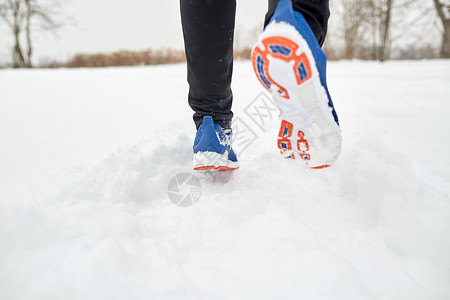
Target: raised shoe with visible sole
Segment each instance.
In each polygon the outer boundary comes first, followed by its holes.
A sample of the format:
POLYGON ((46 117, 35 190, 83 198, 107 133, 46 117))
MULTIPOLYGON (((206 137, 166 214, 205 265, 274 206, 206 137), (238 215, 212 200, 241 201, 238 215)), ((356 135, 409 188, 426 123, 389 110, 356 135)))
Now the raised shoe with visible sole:
POLYGON ((239 164, 236 156, 231 146, 231 140, 232 133, 231 129, 223 130, 219 124, 214 124, 213 120, 211 116, 204 116, 202 124, 197 131, 193 146, 194 154, 193 158, 194 170, 203 171, 222 171, 235 170, 239 168, 239 164))
POLYGON ((272 93, 274 99, 280 110, 281 125, 278 135, 278 147, 285 158, 304 160, 310 168, 317 169, 329 167, 335 162, 341 151, 341 132, 338 119, 326 83, 326 55, 320 47, 314 35, 302 14, 293 11, 291 0, 280 0, 273 17, 261 35, 252 51, 252 62, 254 70, 261 84, 272 93))

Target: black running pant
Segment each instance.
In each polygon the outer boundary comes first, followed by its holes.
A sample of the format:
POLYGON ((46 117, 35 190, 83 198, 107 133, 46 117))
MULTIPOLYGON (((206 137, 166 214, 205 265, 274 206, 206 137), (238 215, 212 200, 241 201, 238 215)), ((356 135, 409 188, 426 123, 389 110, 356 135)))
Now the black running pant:
MULTIPOLYGON (((180 0, 181 15, 188 70, 189 93, 188 98, 189 104, 195 113, 193 117, 197 128, 201 125, 204 116, 212 116, 215 122, 226 128, 230 128, 233 115, 231 110, 233 94, 230 87, 231 83, 233 63, 233 45, 236 4, 236 0, 180 0)), ((302 13, 315 35, 321 46, 324 42, 329 14, 329 0, 292 0, 294 9, 302 13)), ((269 22, 278 4, 278 0, 269 0, 269 7, 265 20, 265 26, 269 22)))

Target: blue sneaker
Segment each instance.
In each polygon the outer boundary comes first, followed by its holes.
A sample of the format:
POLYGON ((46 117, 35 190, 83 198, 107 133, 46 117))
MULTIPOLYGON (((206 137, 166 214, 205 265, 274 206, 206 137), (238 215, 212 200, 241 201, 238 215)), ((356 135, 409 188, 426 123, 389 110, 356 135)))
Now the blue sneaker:
POLYGON ((220 125, 214 123, 211 116, 204 116, 202 125, 199 128, 196 135, 193 148, 194 152, 194 170, 215 171, 221 171, 234 170, 239 168, 239 164, 236 156, 231 146, 232 134, 231 129, 223 130, 220 125))
POLYGON ((337 116, 326 83, 326 55, 321 49, 314 35, 302 14, 293 10, 291 0, 280 0, 273 17, 259 38, 252 52, 252 62, 254 70, 259 80, 264 87, 271 92, 280 110, 281 125, 278 137, 278 147, 284 157, 293 159, 302 158, 311 168, 318 169, 331 166, 340 154, 342 138, 337 116))

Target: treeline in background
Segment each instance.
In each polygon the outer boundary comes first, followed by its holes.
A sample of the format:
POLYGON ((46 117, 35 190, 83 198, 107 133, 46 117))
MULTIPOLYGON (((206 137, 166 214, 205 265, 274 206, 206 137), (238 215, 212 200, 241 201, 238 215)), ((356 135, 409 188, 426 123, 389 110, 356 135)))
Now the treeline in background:
MULTIPOLYGON (((163 48, 158 50, 130 51, 120 51, 109 54, 104 54, 100 53, 96 54, 78 54, 63 65, 70 68, 81 67, 99 67, 122 66, 154 65, 157 64, 168 64, 182 62, 186 61, 185 55, 184 51, 163 48)), ((53 62, 48 65, 48 67, 58 67, 62 66, 61 63, 53 62)))
MULTIPOLYGON (((393 59, 415 59, 450 58, 450 0, 330 0, 331 15, 327 38, 323 48, 331 60, 348 59, 358 59, 383 61, 393 59)), ((0 0, 0 26, 6 24, 14 44, 11 50, 11 63, 2 67, 29 68, 33 67, 32 58, 34 52, 33 43, 35 36, 44 32, 56 33, 65 23, 61 19, 61 0, 0 0)), ((149 65, 185 62, 184 51, 164 48, 139 51, 120 51, 112 53, 77 54, 65 62, 55 61, 39 65, 39 67, 99 67, 149 65)), ((235 59, 249 59, 252 47, 262 29, 262 24, 247 29, 237 26, 235 38, 235 59)))
MULTIPOLYGON (((136 66, 149 65, 168 64, 184 62, 186 61, 185 51, 181 50, 177 50, 166 48, 160 48, 162 49, 152 50, 152 49, 140 51, 120 51, 112 53, 82 54, 78 54, 65 63, 57 62, 56 61, 44 64, 39 67, 52 68, 66 67, 70 68, 89 67, 100 67, 123 66, 136 66)), ((234 58, 243 60, 250 59, 251 49, 248 48, 234 50, 234 58)))
POLYGON ((331 59, 361 59, 383 61, 393 59, 450 58, 450 0, 338 0, 330 1, 332 16, 330 22, 328 37, 324 46, 326 51, 331 59))

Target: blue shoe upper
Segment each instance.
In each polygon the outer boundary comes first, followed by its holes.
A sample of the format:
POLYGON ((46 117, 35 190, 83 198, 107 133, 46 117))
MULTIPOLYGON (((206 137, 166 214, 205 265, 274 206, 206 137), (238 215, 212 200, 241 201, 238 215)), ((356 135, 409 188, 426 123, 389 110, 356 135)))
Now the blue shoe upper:
POLYGON ((219 124, 214 124, 213 120, 211 116, 206 116, 203 118, 203 122, 200 126, 196 134, 193 147, 194 153, 203 152, 215 152, 219 154, 223 154, 228 150, 228 160, 235 162, 237 162, 237 158, 231 146, 231 136, 232 132, 225 133, 219 124))
POLYGON ((327 57, 325 53, 321 48, 315 36, 304 17, 301 13, 293 10, 292 4, 291 0, 280 0, 270 22, 284 22, 290 24, 295 27, 297 31, 301 34, 308 44, 312 52, 319 74, 321 85, 325 88, 329 101, 328 105, 333 109, 332 112, 334 119, 339 126, 339 121, 336 113, 327 87, 326 78, 326 69, 327 57))

